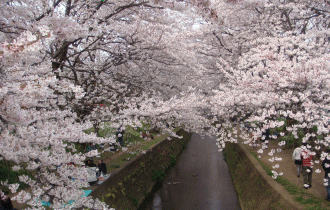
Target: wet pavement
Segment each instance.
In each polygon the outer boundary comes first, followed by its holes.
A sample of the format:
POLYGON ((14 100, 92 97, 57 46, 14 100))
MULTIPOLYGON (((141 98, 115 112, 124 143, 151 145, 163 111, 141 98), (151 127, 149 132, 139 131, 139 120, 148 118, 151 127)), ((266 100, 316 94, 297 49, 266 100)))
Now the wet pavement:
POLYGON ((150 200, 143 205, 142 209, 151 210, 218 210, 222 209, 227 210, 239 210, 240 208, 239 204, 226 163, 223 156, 222 152, 218 152, 215 138, 206 137, 201 137, 200 135, 194 134, 188 144, 186 149, 182 153, 178 159, 175 167, 171 169, 168 175, 165 179, 162 186, 154 195, 150 200))

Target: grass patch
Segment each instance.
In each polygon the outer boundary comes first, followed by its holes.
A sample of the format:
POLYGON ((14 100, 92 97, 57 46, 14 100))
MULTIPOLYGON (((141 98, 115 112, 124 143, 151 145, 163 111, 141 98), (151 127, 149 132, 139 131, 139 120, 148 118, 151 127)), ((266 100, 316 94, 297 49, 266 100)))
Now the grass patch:
POLYGON ((300 201, 300 203, 304 205, 313 204, 319 204, 321 201, 317 199, 309 198, 307 198, 300 201))
MULTIPOLYGON (((123 163, 127 162, 127 159, 131 159, 138 155, 141 151, 145 151, 150 148, 154 145, 163 140, 169 135, 165 135, 157 136, 155 134, 155 138, 152 140, 148 141, 142 140, 144 141, 134 147, 133 151, 127 152, 122 154, 118 157, 112 160, 111 163, 107 163, 107 168, 111 171, 117 168, 121 168, 120 167, 123 163)), ((117 153, 109 152, 105 152, 101 154, 101 158, 105 160, 110 158, 117 153)), ((118 152, 119 152, 122 150, 120 149, 118 152)))
MULTIPOLYGON (((138 137, 136 137, 135 143, 137 143, 132 150, 133 151, 123 153, 118 157, 114 159, 109 163, 106 163, 109 172, 110 172, 115 169, 120 167, 123 163, 127 162, 127 158, 132 159, 143 151, 145 151, 149 149, 169 136, 169 134, 158 135, 158 137, 156 133, 153 134, 154 138, 155 139, 148 140, 142 139, 139 132, 130 127, 124 135, 124 139, 125 139, 125 135, 131 134, 131 136, 127 138, 131 142, 129 143, 135 142, 132 140, 134 136, 139 135, 138 137)), ((101 154, 101 158, 105 160, 109 159, 114 155, 117 153, 109 152, 105 152, 101 154)), ((176 128, 172 132, 176 132, 181 128, 176 128)), ((120 148, 118 152, 122 152, 120 148)))
MULTIPOLYGON (((149 149, 169 136, 169 134, 166 134, 160 135, 156 133, 150 133, 152 134, 154 138, 150 140, 146 140, 142 138, 140 138, 140 132, 144 133, 150 129, 148 125, 144 124, 142 128, 139 128, 135 129, 129 126, 125 126, 125 131, 123 139, 125 145, 130 150, 127 152, 125 152, 114 159, 109 163, 105 161, 109 172, 117 168, 121 168, 119 167, 124 163, 138 155, 143 151, 145 151, 149 149)), ((112 159, 110 158, 118 153, 118 152, 122 152, 122 150, 120 147, 119 151, 115 152, 105 152, 100 155, 101 159, 105 160, 112 159)), ((172 132, 176 132, 181 128, 175 128, 172 132)), ((97 161, 98 158, 94 158, 94 162, 97 161)), ((107 131, 112 133, 111 129, 107 131)), ((114 129, 113 134, 116 133, 114 129)), ((93 131, 93 128, 89 129, 93 131)))
POLYGON ((301 202, 302 202, 304 198, 301 196, 297 196, 295 197, 294 197, 296 201, 301 202))
POLYGON ((142 142, 141 145, 138 146, 138 150, 139 149, 143 151, 146 150, 150 148, 154 145, 161 141, 167 137, 167 135, 165 136, 160 136, 156 138, 155 138, 152 140, 146 142, 142 142))
POLYGON ((304 208, 304 210, 325 210, 329 208, 324 208, 321 204, 317 204, 319 205, 316 205, 309 207, 304 208))
POLYGON ((290 194, 294 195, 298 194, 299 191, 296 186, 290 186, 292 185, 288 186, 285 186, 285 188, 290 194))
MULTIPOLYGON (((33 174, 36 172, 25 170, 26 169, 21 169, 17 171, 13 171, 12 168, 15 164, 16 165, 14 162, 3 160, 1 160, 0 163, 0 181, 4 182, 7 180, 8 180, 8 184, 19 183, 20 185, 18 189, 19 190, 25 189, 30 186, 26 184, 19 181, 19 176, 22 175, 26 175, 30 177, 30 178, 34 180, 33 174)), ((5 194, 9 194, 11 193, 8 187, 3 185, 1 185, 0 188, 5 194)))
POLYGON ((108 167, 110 172, 111 171, 117 168, 120 168, 121 165, 126 162, 133 158, 138 154, 135 153, 125 153, 123 154, 109 163, 107 165, 107 169, 108 167))
POLYGON ((120 168, 120 165, 112 164, 111 167, 116 168, 120 168))

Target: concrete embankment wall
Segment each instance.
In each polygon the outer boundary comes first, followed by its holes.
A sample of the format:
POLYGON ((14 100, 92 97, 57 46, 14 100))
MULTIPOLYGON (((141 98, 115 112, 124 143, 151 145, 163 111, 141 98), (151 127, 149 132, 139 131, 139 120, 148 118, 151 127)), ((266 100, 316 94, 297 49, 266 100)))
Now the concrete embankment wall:
POLYGON ((225 158, 228 165, 229 169, 242 210, 253 209, 253 210, 258 209, 301 209, 295 202, 290 199, 291 195, 278 183, 270 176, 265 171, 260 164, 248 151, 245 146, 240 144, 228 143, 224 151, 225 158))
POLYGON ((191 137, 192 134, 188 133, 181 129, 182 130, 177 131, 177 135, 184 137, 182 139, 176 138, 172 138, 172 140, 165 140, 160 142, 145 153, 134 158, 120 170, 114 174, 101 185, 92 192, 91 196, 107 203, 111 207, 115 208, 117 210, 127 210, 125 209, 133 210, 138 208, 138 207, 148 195, 151 191, 155 184, 165 178, 166 172, 170 167, 174 165, 177 157, 184 148, 191 137))

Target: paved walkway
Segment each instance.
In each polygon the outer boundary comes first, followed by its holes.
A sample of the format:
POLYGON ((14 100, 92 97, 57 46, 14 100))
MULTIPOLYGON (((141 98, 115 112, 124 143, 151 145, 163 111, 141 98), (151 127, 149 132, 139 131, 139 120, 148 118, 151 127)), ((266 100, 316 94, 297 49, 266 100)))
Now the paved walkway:
MULTIPOLYGON (((253 149, 247 145, 247 147, 262 157, 260 158, 265 165, 271 168, 276 164, 279 164, 280 168, 273 169, 278 172, 284 172, 283 177, 292 183, 299 187, 303 188, 303 177, 301 173, 300 178, 297 177, 296 167, 292 158, 293 148, 282 150, 281 154, 276 152, 273 156, 275 157, 282 157, 282 161, 276 161, 272 163, 268 159, 273 157, 267 154, 273 149, 281 148, 273 141, 269 141, 268 149, 264 150, 264 153, 262 154, 257 153, 257 149, 253 149)), ((322 160, 314 166, 312 181, 312 187, 305 191, 319 197, 325 199, 327 194, 325 188, 323 184, 324 172, 321 165, 322 160), (320 169, 322 173, 315 173, 315 169, 320 169)))

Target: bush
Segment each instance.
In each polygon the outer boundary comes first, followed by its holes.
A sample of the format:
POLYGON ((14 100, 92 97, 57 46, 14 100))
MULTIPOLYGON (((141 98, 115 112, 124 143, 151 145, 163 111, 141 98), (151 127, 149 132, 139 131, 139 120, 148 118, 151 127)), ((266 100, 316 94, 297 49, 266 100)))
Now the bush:
POLYGON ((170 163, 171 167, 175 165, 176 161, 176 159, 174 155, 170 155, 170 163))
POLYGON ((152 181, 156 182, 160 182, 163 181, 166 175, 165 171, 161 169, 157 170, 154 170, 152 174, 152 178, 151 176, 152 181))
POLYGON ((286 145, 287 147, 291 147, 295 145, 295 141, 299 140, 295 138, 293 134, 289 133, 291 134, 282 137, 282 140, 286 141, 286 145))

